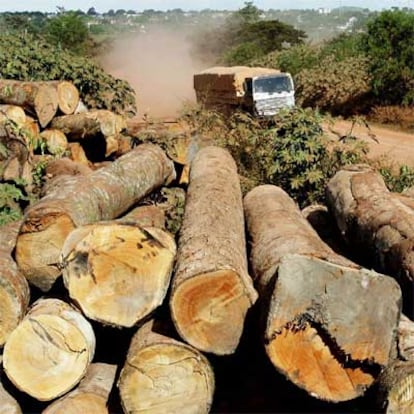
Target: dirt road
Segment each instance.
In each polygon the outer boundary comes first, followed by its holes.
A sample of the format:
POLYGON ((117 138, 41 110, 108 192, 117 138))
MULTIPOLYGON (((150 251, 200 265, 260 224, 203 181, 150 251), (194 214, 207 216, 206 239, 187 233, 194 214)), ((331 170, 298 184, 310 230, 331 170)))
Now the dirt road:
MULTIPOLYGON (((404 164, 414 168, 414 134, 407 133, 386 128, 374 126, 370 125, 369 129, 361 125, 355 125, 352 130, 352 135, 364 140, 368 143, 370 151, 369 156, 374 159, 382 156, 386 156, 396 164, 400 165, 404 164)), ((346 135, 351 131, 352 123, 347 121, 336 121, 334 126, 326 127, 328 133, 329 128, 342 135, 346 135)))

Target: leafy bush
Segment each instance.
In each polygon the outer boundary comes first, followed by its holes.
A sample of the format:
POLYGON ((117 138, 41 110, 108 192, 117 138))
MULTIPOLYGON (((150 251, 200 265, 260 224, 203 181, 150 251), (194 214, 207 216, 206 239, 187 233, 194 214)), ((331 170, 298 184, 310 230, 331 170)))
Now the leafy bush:
POLYGON ((354 57, 348 58, 342 61, 337 61, 333 55, 329 55, 318 64, 310 69, 302 70, 296 77, 296 89, 297 103, 305 107, 311 107, 330 112, 335 115, 341 114, 347 115, 364 112, 369 101, 370 85, 370 80, 367 67, 367 59, 363 57, 354 57))
POLYGON ((370 112, 368 116, 370 121, 385 124, 397 125, 401 128, 409 131, 414 133, 414 107, 404 106, 375 106, 370 112))
POLYGON ((26 196, 19 183, 14 182, 12 183, 0 183, 0 226, 19 219, 22 215, 22 208, 23 204, 27 204, 28 197, 26 196))
POLYGON ((340 141, 336 142, 325 136, 322 127, 323 119, 319 112, 308 109, 294 108, 280 112, 270 120, 262 120, 238 111, 225 120, 216 112, 197 110, 187 115, 196 131, 208 142, 213 142, 228 149, 237 163, 239 172, 242 177, 242 188, 244 192, 259 184, 269 183, 281 186, 302 206, 318 201, 323 201, 326 183, 343 165, 365 161, 367 150, 366 145, 354 139, 351 134, 340 141))
POLYGON ((363 47, 366 53, 369 57, 369 70, 371 77, 371 85, 380 105, 392 105, 409 104, 414 105, 414 44, 412 40, 414 37, 414 13, 400 10, 394 10, 392 11, 385 11, 381 13, 367 25, 367 32, 364 37, 363 47))
POLYGON ((50 45, 39 37, 28 34, 0 34, 0 78, 30 81, 59 80, 70 80, 78 87, 82 99, 88 107, 106 109, 132 116, 136 111, 135 94, 132 88, 126 81, 115 78, 107 73, 89 58, 76 56, 68 52, 50 45))

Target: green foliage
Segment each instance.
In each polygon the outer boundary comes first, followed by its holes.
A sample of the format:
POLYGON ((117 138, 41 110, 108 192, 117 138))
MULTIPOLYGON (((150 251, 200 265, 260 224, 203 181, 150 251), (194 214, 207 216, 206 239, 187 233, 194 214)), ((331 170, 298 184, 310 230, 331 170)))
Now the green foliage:
POLYGON ((22 216, 22 208, 21 203, 29 200, 18 183, 14 182, 12 183, 0 183, 0 225, 17 220, 22 216))
POLYGON ((386 184, 389 190, 393 192, 402 192, 407 189, 414 186, 414 169, 406 165, 402 165, 397 172, 388 166, 384 166, 380 167, 379 171, 383 177, 386 184))
POLYGON ((126 81, 115 78, 107 73, 89 58, 74 55, 64 50, 52 46, 37 36, 26 34, 0 34, 0 78, 31 81, 56 80, 60 79, 72 81, 78 88, 82 99, 88 107, 106 109, 132 116, 136 111, 135 94, 132 88, 126 81))
POLYGON ((367 26, 368 28, 363 44, 365 51, 369 57, 369 69, 371 76, 371 82, 372 88, 379 102, 385 105, 414 104, 414 13, 410 13, 402 10, 395 10, 381 12, 377 17, 369 22, 367 26))
POLYGON ((309 69, 305 69, 299 72, 295 78, 297 103, 305 107, 311 107, 337 114, 349 115, 364 111, 369 101, 370 85, 370 78, 368 74, 368 63, 366 58, 362 57, 352 57, 339 61, 336 60, 334 55, 329 55, 316 65, 309 69))
POLYGON ((52 44, 60 48, 65 49, 79 55, 85 55, 88 47, 89 35, 88 28, 83 17, 72 11, 60 13, 55 17, 49 19, 45 26, 44 33, 45 38, 52 44))
POLYGON ((322 127, 323 119, 319 112, 310 109, 292 108, 281 111, 270 120, 262 120, 238 111, 224 121, 217 113, 207 111, 193 112, 192 116, 193 124, 201 136, 205 136, 216 144, 225 147, 230 151, 238 166, 239 173, 242 177, 242 186, 244 193, 256 185, 268 183, 283 187, 302 207, 316 201, 320 202, 324 201, 324 192, 327 181, 344 165, 366 161, 367 146, 354 138, 351 132, 337 142, 325 136, 322 127))
POLYGON ((306 36, 304 32, 296 29, 291 25, 283 23, 278 20, 261 20, 262 11, 252 4, 254 2, 246 2, 244 7, 229 16, 222 27, 209 30, 203 32, 193 40, 195 44, 194 48, 197 55, 207 54, 216 62, 228 65, 247 65, 253 60, 262 57, 271 52, 277 50, 282 50, 283 47, 302 43, 306 36))

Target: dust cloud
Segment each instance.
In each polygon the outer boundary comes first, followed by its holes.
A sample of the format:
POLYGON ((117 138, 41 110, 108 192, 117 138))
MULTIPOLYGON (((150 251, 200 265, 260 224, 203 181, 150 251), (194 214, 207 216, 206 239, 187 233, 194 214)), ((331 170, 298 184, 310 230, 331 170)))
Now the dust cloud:
POLYGON ((136 92, 138 113, 136 117, 141 118, 146 114, 149 118, 176 117, 185 104, 195 101, 195 94, 193 88, 193 74, 203 68, 202 63, 194 60, 191 56, 191 46, 188 33, 179 32, 171 30, 158 28, 152 29, 146 33, 139 33, 135 35, 116 39, 111 50, 101 57, 101 64, 106 71, 118 78, 127 80, 136 92))

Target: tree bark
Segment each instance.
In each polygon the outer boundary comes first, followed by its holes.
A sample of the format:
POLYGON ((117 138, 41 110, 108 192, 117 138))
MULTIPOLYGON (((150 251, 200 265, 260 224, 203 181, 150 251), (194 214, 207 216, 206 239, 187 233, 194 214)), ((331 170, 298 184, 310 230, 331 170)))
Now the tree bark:
POLYGON ((11 252, 13 251, 21 222, 15 222, 0 227, 0 321, 0 348, 3 347, 12 331, 17 327, 25 315, 30 299, 30 293, 28 283, 18 269, 16 264, 11 256, 11 252))
POLYGON ((118 217, 139 200, 169 180, 174 174, 173 164, 159 147, 151 144, 144 144, 115 161, 110 165, 85 176, 75 176, 66 181, 65 188, 56 187, 56 191, 52 191, 28 209, 25 215, 16 246, 16 261, 29 282, 47 292, 61 273, 59 259, 63 243, 70 232, 80 226, 118 217))
POLYGON ((381 370, 388 364, 395 341, 395 332, 399 319, 401 293, 399 287, 392 279, 361 268, 336 253, 320 240, 295 203, 282 189, 269 185, 255 187, 245 196, 244 203, 247 225, 251 240, 251 264, 261 296, 266 326, 264 336, 266 352, 274 366, 294 383, 319 399, 336 402, 350 400, 362 395, 378 376, 381 370))
POLYGON ((51 127, 60 130, 66 135, 69 140, 79 140, 100 134, 101 134, 105 137, 115 136, 122 132, 126 127, 126 122, 123 117, 108 110, 92 110, 92 111, 56 117, 52 120, 51 127))
POLYGON ((398 332, 398 357, 391 363, 388 366, 379 378, 379 383, 380 397, 387 414, 411 414, 414 410, 414 323, 404 315, 401 315, 398 332))
POLYGON ((203 351, 223 355, 233 353, 238 345, 243 330, 246 313, 258 297, 247 269, 247 264, 242 199, 236 165, 230 154, 226 150, 216 147, 207 147, 199 151, 192 163, 190 181, 183 222, 180 233, 175 275, 173 281, 170 305, 173 321, 182 338, 195 347, 203 351))
POLYGON ((36 116, 41 126, 46 127, 56 114, 58 107, 58 94, 55 87, 44 82, 25 82, 21 81, 0 79, 0 102, 2 103, 20 106, 22 107, 36 116))
POLYGON ((75 390, 69 393, 53 403, 44 410, 41 414, 108 414, 107 402, 115 379, 117 366, 101 363, 95 363, 90 365, 85 376, 75 390))
POLYGON ((412 200, 408 197, 391 193, 387 188, 380 174, 374 171, 369 166, 352 166, 338 172, 329 182, 327 188, 327 198, 328 204, 336 219, 337 224, 346 242, 356 251, 364 252, 361 260, 368 261, 368 264, 378 270, 395 277, 402 288, 404 312, 413 319, 414 313, 414 300, 413 296, 414 278, 414 211, 412 207, 412 200))
POLYGON ((93 358, 95 349, 95 337, 91 325, 79 312, 63 301, 55 299, 41 299, 34 303, 25 318, 11 334, 6 343, 3 356, 4 369, 7 376, 18 389, 41 401, 49 401, 62 395, 78 384, 84 375, 93 358))
POLYGON ((0 132, 0 179, 4 181, 15 181, 21 179, 25 180, 26 185, 30 186, 32 182, 32 175, 31 154, 26 137, 17 131, 12 129, 8 126, 6 126, 5 130, 0 132))
POLYGON ((18 403, 4 388, 1 382, 0 383, 0 403, 1 413, 4 414, 22 414, 22 411, 19 404, 18 403))
MULTIPOLYGON (((175 241, 169 233, 160 228, 139 224, 144 217, 139 208, 120 220, 98 223, 79 227, 70 233, 62 247, 63 279, 71 298, 78 304, 87 317, 107 325, 119 327, 131 327, 146 317, 162 304, 168 289, 176 252, 175 241)), ((146 212, 152 214, 147 208, 146 212)))
POLYGON ((124 411, 132 414, 141 412, 154 413, 208 413, 212 403, 214 388, 214 373, 207 359, 198 351, 192 347, 157 332, 154 322, 150 321, 137 331, 131 342, 126 361, 121 373, 118 385, 122 404, 124 411))

